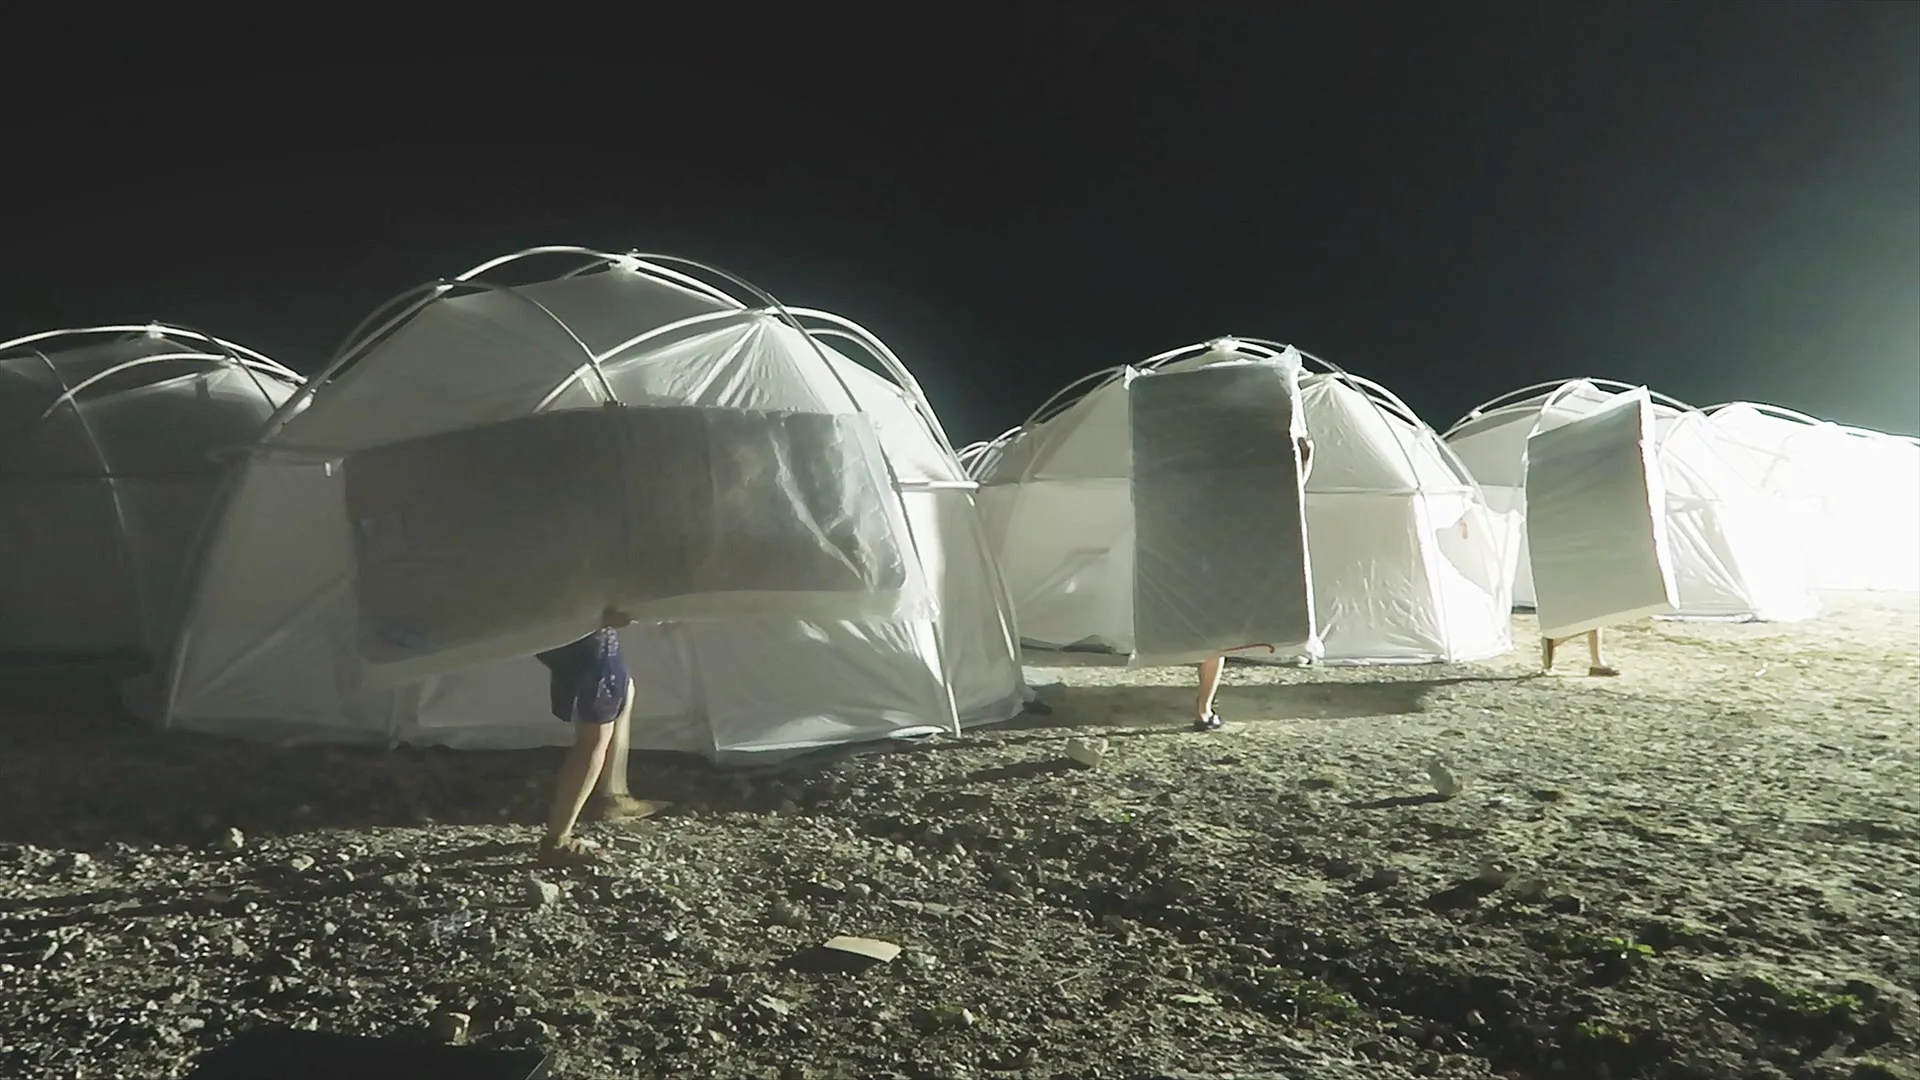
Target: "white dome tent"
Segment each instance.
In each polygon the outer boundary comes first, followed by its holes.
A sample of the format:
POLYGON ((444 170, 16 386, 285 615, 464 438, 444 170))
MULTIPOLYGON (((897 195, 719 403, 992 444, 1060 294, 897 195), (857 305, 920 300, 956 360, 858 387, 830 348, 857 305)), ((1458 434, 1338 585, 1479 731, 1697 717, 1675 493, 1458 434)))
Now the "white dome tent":
MULTIPOLYGON (((1725 620, 1794 621, 1815 616, 1819 606, 1811 584, 1808 555, 1794 506, 1753 482, 1749 450, 1690 404, 1653 392, 1656 451, 1666 495, 1666 514, 1679 606, 1665 618, 1725 620)), ((1604 379, 1576 379, 1537 384, 1500 396, 1467 413, 1444 436, 1496 507, 1525 514, 1525 470, 1527 437, 1543 419, 1550 425, 1589 415, 1633 386, 1604 379)), ((1513 590, 1515 604, 1527 609, 1534 605, 1533 579, 1523 539, 1513 590)))
POLYGON ((916 553, 939 609, 934 620, 821 624, 761 618, 632 626, 622 636, 637 686, 633 746, 757 761, 831 745, 1001 721, 1019 712, 1026 699, 1001 581, 985 547, 968 481, 917 385, 892 352, 859 326, 824 312, 787 308, 730 275, 684 260, 552 246, 521 251, 403 295, 364 323, 299 400, 280 410, 227 495, 157 717, 163 725, 280 741, 368 741, 509 749, 565 743, 571 733, 548 714, 546 671, 531 657, 480 666, 388 690, 369 687, 356 646, 352 548, 336 461, 359 448, 553 410, 617 402, 865 414, 877 429, 916 553), (505 268, 531 275, 534 260, 567 259, 570 271, 518 285, 496 281, 505 268), (891 380, 834 349, 858 345, 891 380))
POLYGON ((1920 592, 1920 439, 1840 425, 1776 406, 1747 402, 1734 402, 1704 408, 1713 425, 1748 451, 1739 461, 1750 481, 1791 504, 1804 526, 1814 584, 1818 589, 1920 592))
MULTIPOLYGON (((1357 664, 1473 661, 1511 651, 1509 585, 1518 518, 1490 512, 1474 482, 1433 431, 1384 388, 1289 346, 1255 339, 1223 338, 1162 353, 1134 367, 1162 371, 1189 370, 1236 358, 1276 358, 1288 353, 1318 368, 1300 378, 1301 407, 1315 450, 1306 487, 1307 540, 1316 620, 1326 663, 1357 664)), ((1091 374, 1057 393, 1018 428, 962 452, 971 473, 982 482, 981 505, 1026 640, 1041 647, 1132 649, 1132 549, 1125 366, 1091 374)))
POLYGON ((162 656, 178 623, 185 577, 222 476, 221 449, 247 446, 301 383, 300 376, 255 351, 196 331, 162 323, 48 331, 0 343, 0 653, 17 658, 162 656))

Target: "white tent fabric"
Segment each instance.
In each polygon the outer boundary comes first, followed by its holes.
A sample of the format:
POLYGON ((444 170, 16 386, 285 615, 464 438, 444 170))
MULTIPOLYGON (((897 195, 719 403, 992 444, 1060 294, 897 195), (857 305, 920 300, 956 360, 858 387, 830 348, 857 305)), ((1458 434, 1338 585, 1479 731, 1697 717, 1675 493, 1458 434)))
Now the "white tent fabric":
POLYGON ((16 656, 162 656, 178 624, 185 578, 223 472, 218 452, 248 445, 301 383, 300 376, 254 351, 195 331, 154 323, 52 331, 0 343, 0 653, 16 656))
MULTIPOLYGON (((1186 370, 1233 358, 1290 355, 1323 368, 1301 379, 1302 415, 1316 446, 1307 483, 1306 513, 1315 615, 1324 662, 1354 664, 1470 661, 1510 651, 1510 589, 1519 518, 1494 512, 1436 434, 1385 389, 1279 343, 1228 338, 1163 353, 1135 366, 1166 371, 1186 370)), ((1091 375, 1061 391, 1021 426, 962 455, 982 485, 981 506, 1014 603, 1022 638, 1042 648, 1091 647, 1131 652, 1133 640, 1131 597, 1132 525, 1128 503, 1129 443, 1123 371, 1118 368, 1091 375)), ((1234 513, 1233 504, 1223 501, 1217 512, 1234 513)))
POLYGON ((508 256, 406 296, 368 321, 303 398, 284 409, 227 492, 219 527, 194 588, 189 626, 155 710, 164 725, 286 742, 381 741, 472 748, 514 748, 565 743, 572 734, 548 714, 546 671, 531 657, 486 665, 392 689, 370 688, 356 646, 352 547, 335 460, 355 449, 552 409, 594 407, 606 401, 866 414, 878 429, 922 570, 934 591, 936 619, 823 624, 755 618, 631 626, 622 637, 637 686, 633 747, 698 753, 720 761, 777 757, 831 745, 1003 720, 1019 712, 1026 699, 1003 586, 985 547, 968 481, 916 383, 886 347, 856 325, 826 313, 787 309, 719 271, 681 263, 727 281, 749 300, 667 265, 679 260, 546 247, 508 256), (503 269, 558 257, 574 263, 572 273, 518 285, 488 283, 503 269), (850 359, 828 342, 858 345, 897 383, 850 359))
MULTIPOLYGON (((1653 394, 1657 456, 1666 497, 1665 511, 1679 603, 1666 618, 1736 620, 1793 621, 1813 617, 1818 611, 1807 552, 1793 506, 1748 479, 1747 449, 1697 409, 1669 397, 1653 394)), ((1449 429, 1445 438, 1495 506, 1525 514, 1525 439, 1536 428, 1590 415, 1635 388, 1603 379, 1563 380, 1526 388, 1481 405, 1449 429)), ((1513 596, 1517 605, 1531 608, 1535 602, 1530 555, 1523 553, 1516 566, 1513 596)))
POLYGON ((1714 427, 1745 450, 1735 461, 1747 478, 1789 505, 1803 532, 1817 589, 1920 592, 1920 439, 1847 427, 1767 404, 1736 402, 1706 408, 1714 427))

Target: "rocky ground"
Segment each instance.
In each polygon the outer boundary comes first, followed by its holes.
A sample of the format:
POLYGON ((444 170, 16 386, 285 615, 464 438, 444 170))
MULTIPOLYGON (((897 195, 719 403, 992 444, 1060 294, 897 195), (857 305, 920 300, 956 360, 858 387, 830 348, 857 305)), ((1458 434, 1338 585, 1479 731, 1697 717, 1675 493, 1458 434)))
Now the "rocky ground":
POLYGON ((1119 669, 1085 657, 1030 657, 1054 710, 963 738, 746 778, 673 762, 645 762, 635 789, 682 803, 677 814, 637 826, 591 830, 611 851, 603 870, 535 876, 525 860, 556 753, 285 751, 141 731, 115 715, 98 674, 8 676, 0 781, 0 1077, 185 1077, 200 1053, 260 1025, 552 1048, 555 1077, 742 1076, 1854 1077, 1920 1077, 1920 603, 1857 597, 1803 626, 1643 624, 1612 636, 1620 680, 1587 679, 1577 646, 1559 676, 1532 675, 1531 621, 1515 620, 1521 651, 1485 665, 1377 670, 1231 669, 1221 708, 1237 727, 1204 737, 1183 730, 1191 671, 1119 669), (814 946, 842 934, 899 944, 890 963, 831 966, 814 946), (1424 763, 1438 752, 1466 782, 1456 797, 1435 796, 1424 763), (1107 739, 1106 758, 1086 769, 1062 757, 1069 737, 1107 739))

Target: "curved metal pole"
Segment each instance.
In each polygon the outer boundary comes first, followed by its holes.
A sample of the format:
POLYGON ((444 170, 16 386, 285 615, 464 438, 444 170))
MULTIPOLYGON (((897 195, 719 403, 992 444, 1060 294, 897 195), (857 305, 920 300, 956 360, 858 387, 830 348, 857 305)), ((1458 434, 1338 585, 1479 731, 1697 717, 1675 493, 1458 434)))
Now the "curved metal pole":
POLYGON ((113 466, 108 460, 97 433, 58 367, 46 353, 34 347, 33 351, 67 392, 62 396, 69 404, 104 476, 113 510, 119 542, 118 547, 126 583, 133 593, 140 646, 151 646, 153 613, 150 608, 142 570, 134 556, 126 512, 113 466))
MULTIPOLYGON (((719 301, 745 308, 750 305, 706 282, 663 266, 650 264, 647 260, 655 257, 633 253, 619 254, 576 246, 548 245, 531 248, 489 260, 451 279, 460 282, 470 281, 482 274, 516 261, 549 254, 568 254, 581 256, 590 260, 587 264, 551 280, 564 280, 574 278, 604 267, 620 268, 635 272, 645 271, 683 288, 687 288, 719 301)), ((669 255, 656 257, 679 261, 730 278, 725 272, 691 260, 680 260, 669 255)))
POLYGON ((811 308, 796 308, 791 311, 797 318, 818 320, 830 324, 823 332, 858 343, 886 366, 893 377, 911 396, 917 409, 950 454, 954 453, 951 442, 923 389, 904 362, 872 332, 851 320, 833 313, 811 308))
POLYGON ((1025 429, 1019 428, 1012 428, 991 439, 974 444, 961 454, 961 463, 969 475, 978 481, 984 481, 984 475, 992 466, 997 464, 997 459, 988 457, 996 450, 1000 450, 1013 443, 1025 429))
MULTIPOLYGON (((226 359, 247 375, 261 397, 269 406, 269 416, 278 405, 272 398, 265 385, 240 354, 238 347, 222 340, 187 328, 183 328, 188 333, 198 336, 214 344, 226 354, 226 359)), ((293 383, 296 390, 303 383, 296 374, 293 378, 293 383)), ((279 368, 276 362, 272 367, 279 368)))
POLYGON ((302 378, 295 372, 262 353, 221 338, 175 324, 151 322, 143 324, 116 324, 79 328, 66 328, 40 332, 0 343, 0 353, 57 338, 117 335, 135 335, 197 340, 214 345, 237 359, 244 357, 283 377, 297 381, 302 378))
MULTIPOLYGON (((612 359, 652 339, 680 331, 701 323, 741 318, 753 313, 749 311, 725 310, 703 313, 663 325, 637 335, 597 354, 597 360, 603 365, 612 359)), ((581 365, 535 406, 534 412, 545 411, 569 388, 581 379, 591 365, 581 365)))
POLYGON ((454 286, 444 280, 410 288, 378 306, 358 323, 327 363, 265 421, 255 442, 262 442, 279 431, 303 403, 313 398, 321 386, 327 384, 339 370, 351 362, 374 342, 397 327, 454 286), (397 307, 404 301, 417 296, 417 300, 372 332, 367 331, 377 317, 397 307))
POLYGON ((376 315, 391 309, 410 296, 419 295, 419 299, 381 326, 379 330, 348 346, 318 374, 308 381, 268 419, 257 441, 264 442, 277 436, 297 412, 301 400, 314 398, 347 364, 363 357, 378 341, 455 288, 463 287, 509 296, 535 308, 564 333, 582 352, 595 372, 609 401, 619 401, 618 397, 592 351, 565 322, 549 308, 513 287, 469 280, 458 282, 437 282, 415 287, 374 311, 376 315))
POLYGON ((1112 381, 1125 371, 1128 365, 1117 365, 1090 373, 1071 382, 1046 400, 1028 416, 1020 427, 1025 428, 1043 423, 1069 408, 1076 401, 1084 398, 1112 381), (1077 395, 1073 394, 1077 390, 1081 392, 1077 395))
MULTIPOLYGON (((1540 391, 1555 391, 1571 383, 1585 382, 1601 389, 1617 392, 1635 389, 1636 385, 1606 378, 1577 377, 1538 383, 1497 396, 1472 409, 1447 429, 1442 438, 1450 436, 1468 423, 1509 407, 1525 404, 1540 391)), ((1700 411, 1693 406, 1679 399, 1649 389, 1650 400, 1683 412, 1700 411)))
MULTIPOLYGON (((75 399, 90 386, 121 372, 160 362, 201 362, 223 368, 237 367, 247 372, 261 391, 263 398, 270 400, 255 371, 261 366, 252 361, 207 353, 163 353, 145 356, 107 368, 70 387, 43 412, 40 419, 44 420, 70 399, 75 399)), ((268 374, 279 377, 279 372, 266 368, 268 374)))

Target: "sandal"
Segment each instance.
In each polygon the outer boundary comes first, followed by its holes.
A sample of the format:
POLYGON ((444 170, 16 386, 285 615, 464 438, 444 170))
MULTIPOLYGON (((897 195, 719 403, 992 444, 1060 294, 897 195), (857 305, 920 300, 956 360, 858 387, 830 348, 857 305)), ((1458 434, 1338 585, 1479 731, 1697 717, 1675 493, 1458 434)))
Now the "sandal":
POLYGON ((1224 726, 1224 721, 1216 711, 1210 711, 1206 716, 1196 719, 1193 724, 1193 730, 1200 732, 1211 732, 1221 730, 1224 726))

